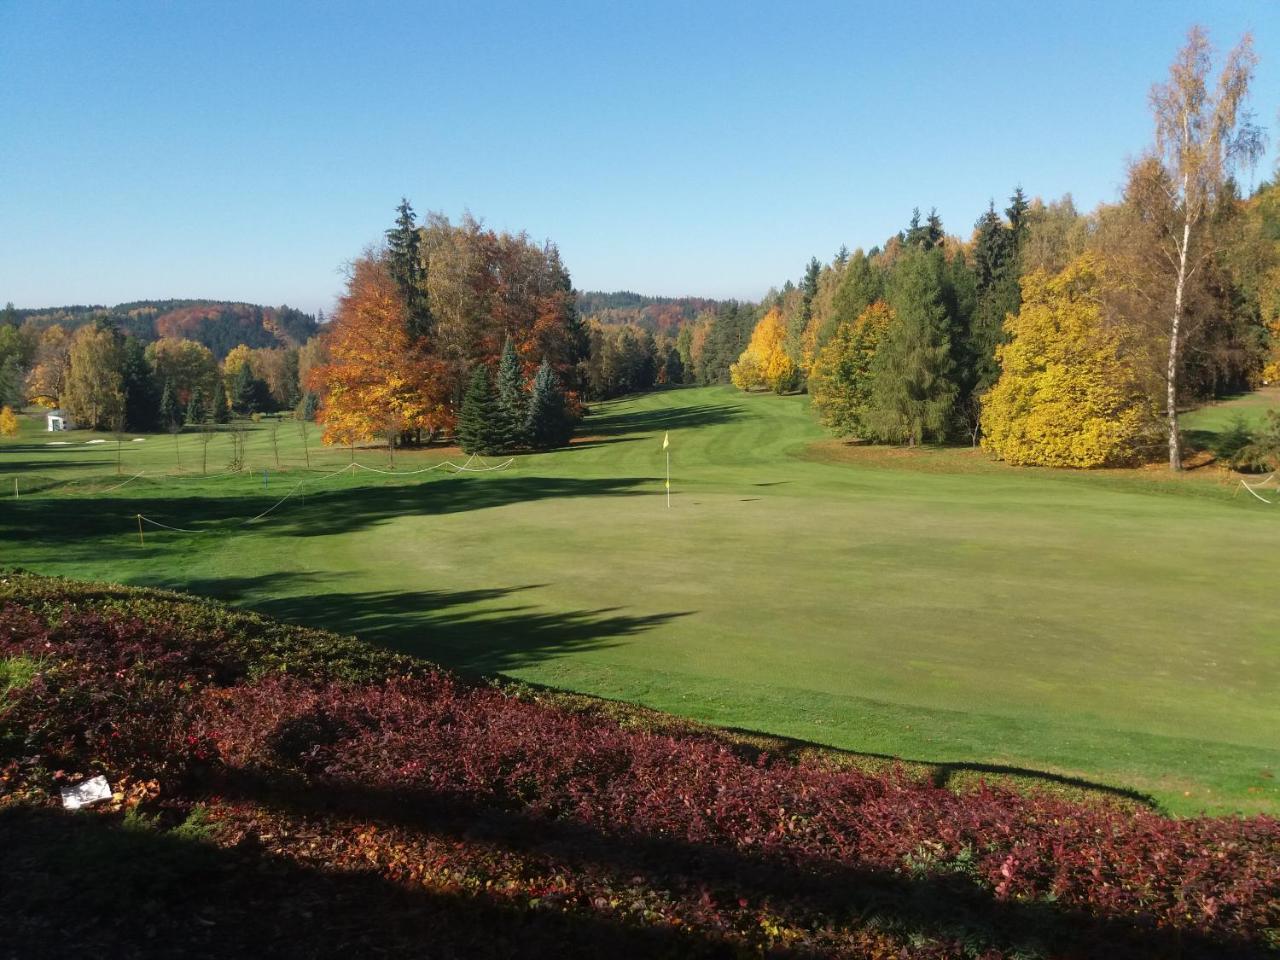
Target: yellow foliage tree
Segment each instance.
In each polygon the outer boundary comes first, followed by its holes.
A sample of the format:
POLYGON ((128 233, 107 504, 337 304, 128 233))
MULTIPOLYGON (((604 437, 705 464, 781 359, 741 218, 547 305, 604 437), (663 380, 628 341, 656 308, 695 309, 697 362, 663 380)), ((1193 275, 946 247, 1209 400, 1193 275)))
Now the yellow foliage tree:
POLYGON ((730 366, 730 377, 733 384, 743 390, 767 387, 779 393, 795 387, 799 371, 786 350, 787 328, 778 309, 774 307, 757 324, 747 347, 736 363, 730 366))
POLYGON ((4 406, 0 408, 0 436, 8 437, 12 437, 17 435, 19 431, 19 422, 12 409, 8 406, 4 406))
POLYGON ((1134 463, 1158 436, 1152 431, 1159 426, 1155 406, 1142 389, 1138 371, 1126 348, 1123 327, 1105 322, 1102 304, 1102 273, 1097 257, 1086 253, 1054 277, 1038 270, 1022 279, 1022 310, 1004 321, 1009 342, 996 349, 1002 376, 984 398, 982 412, 983 445, 999 458, 1013 464, 1086 468, 1134 463))
POLYGON ((893 310, 882 300, 873 303, 852 322, 842 322, 832 337, 819 351, 809 374, 809 390, 813 406, 823 423, 839 436, 865 438, 872 435, 865 418, 870 401, 873 381, 872 364, 877 347, 893 320, 893 310))

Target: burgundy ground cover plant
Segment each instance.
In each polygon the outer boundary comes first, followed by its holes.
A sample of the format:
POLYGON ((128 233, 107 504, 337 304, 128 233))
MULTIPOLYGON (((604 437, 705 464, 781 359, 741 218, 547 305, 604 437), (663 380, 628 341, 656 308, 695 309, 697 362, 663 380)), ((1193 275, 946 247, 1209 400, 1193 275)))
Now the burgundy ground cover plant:
MULTIPOLYGON (((0 656, 36 660, 34 679, 0 701, 0 804, 47 805, 66 776, 105 773, 116 785, 151 783, 144 800, 159 810, 203 808, 211 827, 208 843, 239 848, 248 838, 292 862, 318 856, 326 871, 371 870, 392 884, 476 898, 526 916, 679 934, 672 954, 745 950, 783 955, 988 956, 1063 955, 1208 956, 1270 954, 1280 925, 1280 823, 1270 817, 1172 819, 1148 808, 989 785, 957 793, 900 769, 872 773, 814 755, 799 761, 744 746, 708 731, 648 729, 497 687, 463 682, 442 671, 330 635, 299 630, 176 595, 108 589, 93 593, 67 583, 14 574, 0 588, 0 656), (310 846, 277 839, 305 835, 310 846)), ((635 940, 634 951, 654 955, 656 940, 635 940)))

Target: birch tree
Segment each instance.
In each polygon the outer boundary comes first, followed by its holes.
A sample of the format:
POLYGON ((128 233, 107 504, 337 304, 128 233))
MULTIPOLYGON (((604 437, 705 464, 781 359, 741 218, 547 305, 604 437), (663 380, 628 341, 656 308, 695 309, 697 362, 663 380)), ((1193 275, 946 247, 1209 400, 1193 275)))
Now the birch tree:
POLYGON ((1247 109, 1248 93, 1257 59, 1248 33, 1227 56, 1214 87, 1210 78, 1214 55, 1206 30, 1196 25, 1171 66, 1168 82, 1154 85, 1149 98, 1155 126, 1154 142, 1148 154, 1136 163, 1130 179, 1138 181, 1133 196, 1154 230, 1159 254, 1169 268, 1164 282, 1172 281, 1172 304, 1169 312, 1164 377, 1169 468, 1181 470, 1181 448, 1177 411, 1180 347, 1183 339, 1188 285, 1215 251, 1207 221, 1233 172, 1242 163, 1253 163, 1262 151, 1262 136, 1247 109))

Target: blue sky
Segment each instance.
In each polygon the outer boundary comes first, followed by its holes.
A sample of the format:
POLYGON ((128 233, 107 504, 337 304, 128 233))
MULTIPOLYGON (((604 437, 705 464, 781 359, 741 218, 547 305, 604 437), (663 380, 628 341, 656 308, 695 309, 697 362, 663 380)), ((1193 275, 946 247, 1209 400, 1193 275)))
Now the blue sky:
MULTIPOLYGON (((1274 129, 1280 101, 1280 5, 1273 1, 1028 3, 394 3, 71 3, 0 0, 0 298, 25 306, 199 296, 328 309, 342 284, 341 265, 381 236, 402 193, 418 208, 456 216, 467 209, 490 225, 556 241, 579 288, 751 298, 799 273, 812 254, 828 260, 841 244, 870 247, 903 226, 914 206, 937 207, 949 231, 966 234, 990 197, 1002 202, 1015 184, 1047 199, 1070 191, 1083 208, 1115 197, 1127 160, 1150 140, 1146 99, 1193 22, 1203 22, 1224 48, 1252 28, 1261 60, 1253 95, 1260 121, 1274 129)), ((1273 148, 1257 175, 1271 172, 1273 148)))

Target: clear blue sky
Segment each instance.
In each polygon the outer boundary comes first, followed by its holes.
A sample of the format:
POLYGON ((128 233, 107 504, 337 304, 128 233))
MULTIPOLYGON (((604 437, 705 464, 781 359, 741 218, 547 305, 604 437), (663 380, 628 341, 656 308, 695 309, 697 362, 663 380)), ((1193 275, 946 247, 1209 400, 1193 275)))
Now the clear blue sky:
MULTIPOLYGON (((990 197, 1002 202, 1015 184, 1047 199, 1070 191, 1083 208, 1115 197, 1126 161, 1150 139, 1146 94, 1197 19, 1226 47, 1252 28, 1261 59, 1253 103, 1263 123, 1274 129, 1280 100, 1280 6, 1275 0, 1194 2, 980 3, 477 3, 94 2, 0 0, 0 298, 25 306, 196 296, 328 308, 341 285, 341 265, 382 234, 402 193, 422 211, 472 212, 490 225, 556 241, 579 288, 753 298, 799 272, 811 254, 828 260, 841 244, 870 247, 905 224, 913 206, 937 207, 949 231, 966 234, 990 197)), ((1258 173, 1270 174, 1274 148, 1258 173)))

